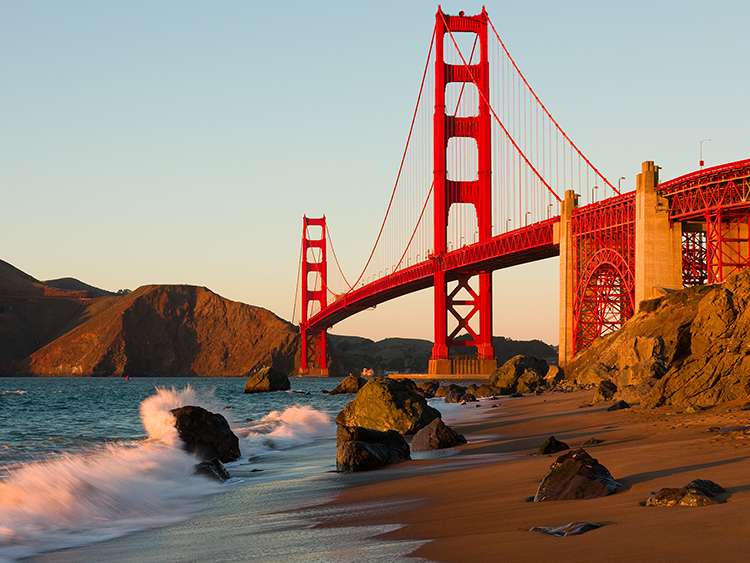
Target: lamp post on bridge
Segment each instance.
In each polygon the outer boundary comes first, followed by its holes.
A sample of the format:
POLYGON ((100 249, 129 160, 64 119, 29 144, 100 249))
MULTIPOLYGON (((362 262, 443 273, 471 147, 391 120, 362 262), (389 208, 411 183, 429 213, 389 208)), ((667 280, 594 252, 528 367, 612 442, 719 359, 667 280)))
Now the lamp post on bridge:
POLYGON ((624 180, 626 180, 626 177, 622 176, 619 178, 618 179, 618 192, 622 193, 621 186, 621 182, 624 180))
POLYGON ((703 168, 705 163, 703 157, 703 144, 706 142, 711 142, 711 138, 707 138, 705 139, 701 139, 699 142, 699 164, 700 168, 703 168))

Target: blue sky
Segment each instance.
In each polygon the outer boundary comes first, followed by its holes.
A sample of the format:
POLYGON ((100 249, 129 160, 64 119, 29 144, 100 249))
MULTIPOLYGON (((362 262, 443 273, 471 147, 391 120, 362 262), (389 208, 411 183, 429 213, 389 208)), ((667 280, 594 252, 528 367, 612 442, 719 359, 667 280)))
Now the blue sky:
MULTIPOLYGON (((344 266, 353 274, 364 260, 385 206, 408 122, 437 6, 431 2, 192 2, 0 1, 0 192, 3 215, 0 256, 41 279, 71 275, 105 288, 135 287, 147 283, 189 283, 205 285, 227 297, 268 307, 287 319, 291 312, 302 214, 327 213, 344 266)), ((657 160, 666 179, 696 168, 698 138, 711 137, 705 155, 709 165, 750 156, 749 4, 742 2, 539 2, 487 2, 487 9, 522 68, 557 119, 609 177, 627 176, 629 186, 642 160, 657 160)), ((557 260, 495 273, 495 334, 557 340, 557 260)), ((427 291, 355 316, 333 331, 380 338, 389 335, 431 337, 431 292, 427 291)), ((446 11, 477 11, 481 2, 443 2, 446 11)))

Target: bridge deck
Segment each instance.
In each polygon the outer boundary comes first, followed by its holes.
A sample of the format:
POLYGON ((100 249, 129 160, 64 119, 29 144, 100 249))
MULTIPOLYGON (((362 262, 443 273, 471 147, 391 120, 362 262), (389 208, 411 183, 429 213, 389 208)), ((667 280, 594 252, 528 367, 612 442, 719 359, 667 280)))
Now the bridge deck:
POLYGON ((472 244, 450 252, 440 258, 431 258, 388 275, 350 291, 329 303, 327 307, 310 318, 307 325, 308 330, 327 328, 361 311, 400 296, 433 286, 434 273, 440 268, 446 269, 446 280, 451 281, 464 274, 472 274, 480 270, 495 270, 556 256, 559 252, 559 244, 555 235, 555 226, 559 221, 559 216, 495 236, 486 241, 472 244))

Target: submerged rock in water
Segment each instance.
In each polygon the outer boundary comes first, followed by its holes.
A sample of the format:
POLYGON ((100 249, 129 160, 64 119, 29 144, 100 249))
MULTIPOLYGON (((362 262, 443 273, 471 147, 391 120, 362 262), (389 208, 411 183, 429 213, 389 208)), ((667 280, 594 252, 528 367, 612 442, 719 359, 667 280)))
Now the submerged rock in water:
POLYGON ((199 406, 185 406, 170 410, 175 419, 175 426, 186 450, 198 456, 202 460, 207 461, 218 459, 224 463, 240 459, 239 439, 231 430, 226 420, 221 414, 213 413, 199 406))
POLYGON ((713 481, 701 479, 697 479, 690 482, 687 486, 679 488, 663 488, 658 491, 651 494, 644 503, 645 506, 656 506, 669 507, 678 506, 695 507, 721 503, 725 501, 725 489, 713 481))
POLYGON ((569 448, 568 444, 558 440, 553 436, 549 436, 540 446, 538 450, 540 454, 546 455, 570 449, 569 448))
POLYGON ((352 401, 338 414, 336 421, 339 425, 366 428, 383 431, 394 430, 403 434, 413 434, 436 418, 440 418, 440 412, 428 405, 424 397, 416 391, 414 385, 397 380, 381 378, 371 380, 360 390, 352 401))
POLYGON ((244 389, 244 393, 257 393, 262 392, 285 391, 289 390, 291 386, 289 378, 286 374, 277 370, 270 366, 266 366, 256 371, 249 376, 244 389))
POLYGON ((574 535, 579 535, 592 530, 600 528, 602 525, 597 523, 587 522, 571 522, 565 525, 556 527, 538 526, 532 527, 529 531, 541 533, 558 537, 564 537, 574 535))
POLYGON ((369 381, 363 377, 349 374, 333 389, 327 392, 332 395, 341 394, 355 394, 369 381))
POLYGON ((411 443, 411 447, 413 451, 424 451, 454 447, 458 445, 467 443, 465 437, 446 425, 440 418, 436 418, 429 424, 417 432, 414 436, 411 443))
POLYGON ((567 453, 557 458, 550 468, 550 472, 542 479, 534 498, 534 502, 554 500, 566 500, 594 498, 609 495, 621 490, 624 486, 613 478, 608 469, 582 449, 578 449, 567 453))
POLYGON ((375 469, 410 459, 410 448, 402 435, 394 430, 380 431, 357 427, 349 427, 339 425, 337 429, 337 447, 336 458, 337 470, 341 472, 357 472, 375 469))
POLYGON ((228 480, 231 476, 219 459, 214 458, 210 460, 201 462, 195 466, 195 474, 202 475, 221 482, 228 480))

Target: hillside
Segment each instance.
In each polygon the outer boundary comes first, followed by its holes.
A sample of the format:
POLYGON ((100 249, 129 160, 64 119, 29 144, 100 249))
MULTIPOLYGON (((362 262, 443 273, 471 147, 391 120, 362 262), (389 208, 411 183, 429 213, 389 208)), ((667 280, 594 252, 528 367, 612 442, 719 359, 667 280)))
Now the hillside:
MULTIPOLYGON (((70 277, 43 282, 0 260, 0 374, 59 375, 80 375, 229 376, 242 375, 259 366, 270 364, 283 371, 293 371, 299 363, 299 328, 263 308, 227 300, 206 288, 186 285, 149 285, 126 294, 113 294, 70 277)), ((332 376, 359 372, 366 367, 380 371, 425 372, 433 344, 425 339, 391 338, 377 342, 361 337, 329 335, 329 350, 332 376)), ((518 352, 554 359, 555 349, 539 341, 518 342, 503 338, 495 338, 495 349, 500 362, 518 352)))
POLYGON ((47 280, 42 283, 46 286, 67 291, 78 292, 84 297, 94 298, 97 297, 103 297, 115 295, 114 293, 92 286, 72 277, 65 277, 52 280, 47 280))
POLYGON ((286 371, 293 369, 298 343, 297 328, 264 309, 227 300, 205 288, 185 285, 151 285, 142 287, 129 294, 115 299, 110 306, 35 352, 29 357, 28 368, 31 373, 45 375, 119 375, 123 374, 168 376, 183 375, 241 375, 261 365, 269 364, 286 371))

